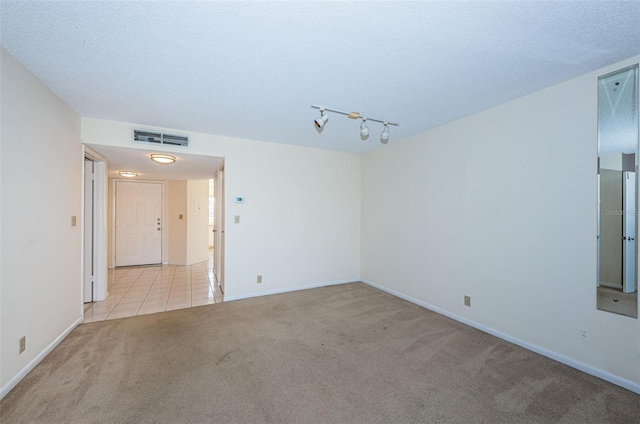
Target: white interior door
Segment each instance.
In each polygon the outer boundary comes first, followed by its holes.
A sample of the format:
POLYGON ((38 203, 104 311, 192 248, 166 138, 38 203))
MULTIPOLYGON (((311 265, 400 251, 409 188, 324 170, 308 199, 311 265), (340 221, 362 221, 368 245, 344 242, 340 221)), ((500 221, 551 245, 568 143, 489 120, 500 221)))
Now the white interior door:
POLYGON ((215 242, 214 251, 214 271, 219 287, 224 294, 224 220, 224 169, 222 168, 218 170, 215 180, 215 234, 214 238, 215 242))
POLYGON ((221 238, 220 247, 221 257, 219 267, 220 265, 220 288, 223 294, 225 290, 225 228, 225 182, 224 169, 221 169, 220 177, 221 185, 221 197, 220 201, 221 207, 220 211, 221 221, 221 238))
POLYGON ((122 266, 160 264, 162 259, 162 184, 153 182, 140 182, 116 181, 115 266, 122 266))
POLYGON ((210 180, 209 191, 209 212, 210 216, 209 221, 209 248, 213 249, 215 242, 214 238, 215 220, 215 174, 210 180))
POLYGON ((601 274, 600 267, 600 241, 601 235, 600 237, 601 225, 601 183, 600 170, 598 170, 597 181, 598 204, 597 217, 597 238, 596 236, 597 244, 597 270, 596 279, 597 287, 600 287, 600 279, 601 274))
MULTIPOLYGON (((87 237, 84 241, 85 259, 92 258, 92 288, 90 292, 87 281, 83 274, 83 282, 84 290, 83 301, 89 301, 88 294, 92 293, 92 302, 105 300, 108 296, 108 270, 107 255, 108 237, 107 224, 108 184, 108 170, 105 158, 87 146, 83 146, 85 158, 91 160, 93 167, 92 190, 92 234, 91 241, 87 237), (93 249, 90 255, 88 249, 89 244, 93 249)), ((84 221, 83 225, 87 225, 85 232, 85 238, 89 235, 88 223, 84 221)), ((87 178, 84 186, 86 190, 89 186, 89 179, 87 178)), ((85 273, 89 266, 88 261, 84 266, 85 273)), ((83 216, 89 216, 88 210, 86 208, 83 216)), ((88 190, 85 194, 85 200, 89 199, 88 190)), ((88 168, 85 174, 85 179, 88 174, 88 168)), ((89 206, 86 202, 85 208, 89 206)))
POLYGON ((84 267, 83 265, 84 302, 90 302, 94 301, 94 239, 93 235, 94 225, 94 177, 94 162, 85 158, 84 165, 84 267))
POLYGON ((623 254, 622 288, 624 293, 633 293, 635 290, 635 259, 636 243, 635 239, 636 235, 635 221, 636 217, 635 180, 635 172, 627 172, 623 172, 623 254))
POLYGON ((216 281, 218 281, 218 268, 219 264, 218 251, 219 243, 217 231, 219 224, 218 225, 219 207, 218 202, 219 196, 218 175, 218 171, 214 175, 214 216, 212 232, 213 232, 213 272, 215 276, 216 281))

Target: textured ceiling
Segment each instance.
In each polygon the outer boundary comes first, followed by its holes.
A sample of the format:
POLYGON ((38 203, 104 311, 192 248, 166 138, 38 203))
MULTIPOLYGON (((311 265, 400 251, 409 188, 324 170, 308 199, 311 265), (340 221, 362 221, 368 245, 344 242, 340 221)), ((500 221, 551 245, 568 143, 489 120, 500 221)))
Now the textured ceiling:
POLYGON ((524 2, 114 2, 1 2, 1 44, 81 115, 198 132, 356 152, 377 149, 380 125, 370 122, 371 136, 368 141, 359 140, 358 123, 339 115, 332 115, 322 134, 316 133, 312 122, 318 112, 308 106, 316 104, 399 122, 401 127, 391 127, 391 143, 401 139, 640 53, 640 2, 524 2))
POLYGON ((211 179, 218 168, 223 162, 222 158, 181 153, 170 153, 176 157, 176 162, 169 165, 163 165, 153 162, 150 158, 150 153, 158 153, 158 151, 89 144, 92 149, 105 157, 109 166, 109 177, 121 178, 117 171, 134 171, 140 174, 133 179, 158 180, 194 180, 211 179))

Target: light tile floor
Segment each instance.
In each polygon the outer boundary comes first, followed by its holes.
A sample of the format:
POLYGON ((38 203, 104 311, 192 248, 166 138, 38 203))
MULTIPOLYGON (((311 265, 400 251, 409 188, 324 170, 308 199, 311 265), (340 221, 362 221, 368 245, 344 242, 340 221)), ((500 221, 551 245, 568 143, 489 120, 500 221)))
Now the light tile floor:
POLYGON ((85 304, 84 323, 121 318, 223 302, 223 294, 214 282, 212 256, 210 251, 210 260, 187 266, 170 265, 141 267, 123 267, 109 270, 108 279, 108 285, 109 297, 103 301, 85 304))

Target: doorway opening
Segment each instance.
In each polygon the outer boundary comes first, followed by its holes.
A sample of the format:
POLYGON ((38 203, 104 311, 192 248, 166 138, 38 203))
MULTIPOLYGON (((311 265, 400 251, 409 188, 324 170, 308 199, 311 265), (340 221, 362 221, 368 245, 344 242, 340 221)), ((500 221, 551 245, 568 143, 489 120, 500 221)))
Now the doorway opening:
POLYGON ((210 236, 217 225, 218 206, 211 195, 211 181, 224 161, 222 157, 204 156, 172 152, 178 159, 170 166, 159 166, 149 160, 150 150, 98 145, 90 145, 104 157, 110 169, 104 176, 109 186, 108 195, 104 196, 108 212, 105 241, 103 245, 108 266, 106 273, 110 296, 104 301, 92 303, 84 315, 84 322, 99 321, 223 302, 223 296, 212 264, 214 255, 210 248, 217 241, 210 236), (160 209, 154 208, 155 201, 146 198, 154 184, 161 184, 160 209), (148 225, 147 232, 124 234, 132 224, 148 225), (124 179, 119 173, 120 169, 136 171, 137 176, 124 179), (135 261, 123 260, 130 256, 138 256, 141 252, 144 259, 135 261), (130 200, 117 198, 123 194, 132 196, 130 200), (145 253, 156 254, 150 260, 145 253), (214 228, 210 227, 212 217, 214 228), (210 206, 213 199, 213 212, 210 206))
POLYGON ((94 203, 95 199, 94 186, 94 162, 85 156, 84 163, 84 235, 83 239, 84 245, 83 298, 84 304, 89 303, 94 301, 95 296, 94 289, 94 283, 95 263, 94 258, 95 254, 94 243, 94 203))

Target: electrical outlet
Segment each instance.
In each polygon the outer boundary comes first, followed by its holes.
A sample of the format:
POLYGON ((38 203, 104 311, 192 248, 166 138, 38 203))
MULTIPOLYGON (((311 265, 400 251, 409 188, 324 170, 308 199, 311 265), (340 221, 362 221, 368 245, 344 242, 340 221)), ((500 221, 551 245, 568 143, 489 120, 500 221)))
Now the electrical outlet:
POLYGON ((234 218, 234 222, 235 224, 239 224, 240 222, 240 217, 239 215, 235 215, 234 218))
POLYGON ((257 275, 257 283, 262 283, 262 275, 257 275))
POLYGON ((583 340, 587 338, 587 331, 584 330, 580 330, 580 333, 581 337, 583 340))
POLYGON ((19 353, 21 353, 25 351, 26 349, 26 336, 24 336, 19 339, 19 353))
POLYGON ((464 298, 464 305, 470 307, 471 305, 471 297, 465 295, 464 298))

